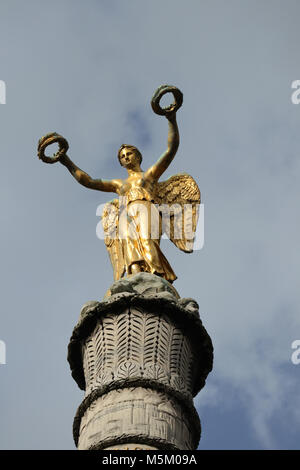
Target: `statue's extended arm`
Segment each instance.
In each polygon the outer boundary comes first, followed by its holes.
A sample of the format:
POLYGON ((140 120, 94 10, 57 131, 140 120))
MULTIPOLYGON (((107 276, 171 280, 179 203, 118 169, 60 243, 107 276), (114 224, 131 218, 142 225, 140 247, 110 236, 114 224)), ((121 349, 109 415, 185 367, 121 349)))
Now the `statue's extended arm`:
POLYGON ((146 177, 149 177, 158 180, 160 177, 168 167, 172 161, 177 151, 179 144, 179 133, 176 118, 176 112, 166 116, 168 120, 169 129, 168 130, 168 146, 166 151, 162 155, 156 163, 146 171, 146 177))
POLYGON ((62 154, 59 161, 69 170, 72 175, 79 183, 88 188, 108 192, 117 192, 120 182, 119 180, 111 180, 93 179, 86 173, 74 164, 71 160, 66 154, 62 154))

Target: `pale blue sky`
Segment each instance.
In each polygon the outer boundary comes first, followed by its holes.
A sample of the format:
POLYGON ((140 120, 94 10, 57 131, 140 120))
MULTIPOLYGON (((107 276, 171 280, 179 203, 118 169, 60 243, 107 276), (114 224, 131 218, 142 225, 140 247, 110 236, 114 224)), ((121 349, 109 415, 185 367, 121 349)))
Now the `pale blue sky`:
POLYGON ((83 395, 71 377, 66 358, 68 342, 82 306, 87 300, 100 300, 112 281, 112 271, 103 242, 96 237, 96 205, 111 199, 110 195, 88 190, 77 184, 60 164, 46 166, 36 158, 37 141, 46 132, 57 131, 69 139, 71 159, 93 176, 108 178, 125 176, 116 157, 119 145, 125 142, 138 146, 144 155, 144 167, 153 163, 166 147, 168 123, 151 111, 150 100, 155 88, 166 82, 177 86, 184 92, 184 103, 178 114, 181 141, 179 150, 166 176, 182 171, 190 173, 199 184, 205 209, 205 246, 191 256, 180 252, 169 242, 163 242, 163 249, 179 278, 174 285, 183 297, 193 297, 200 303, 201 317, 215 347, 215 363, 204 390, 195 399, 202 422, 203 432, 200 449, 299 449, 300 412, 299 389, 300 367, 291 363, 291 342, 300 338, 299 296, 300 106, 291 103, 291 82, 300 78, 299 51, 299 2, 278 0, 179 1, 175 0, 40 1, 2 0, 0 6, 0 77, 7 85, 7 103, 0 106, 2 179, 0 188, 1 242, 1 294, 0 339, 7 345, 7 365, 0 365, 1 398, 0 405, 0 449, 73 449, 72 421, 83 395))

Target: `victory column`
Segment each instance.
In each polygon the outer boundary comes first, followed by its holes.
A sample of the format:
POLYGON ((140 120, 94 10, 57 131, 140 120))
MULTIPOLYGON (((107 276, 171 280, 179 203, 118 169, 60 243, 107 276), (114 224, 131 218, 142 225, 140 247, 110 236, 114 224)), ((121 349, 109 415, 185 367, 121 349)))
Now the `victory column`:
POLYGON ((192 253, 200 201, 200 191, 194 179, 188 174, 178 174, 162 182, 158 181, 174 158, 179 145, 179 133, 175 115, 184 100, 181 91, 174 86, 162 85, 154 94, 151 103, 154 112, 168 118, 168 148, 157 161, 145 171, 141 169, 142 155, 133 145, 123 144, 118 151, 119 164, 127 171, 127 178, 110 180, 94 179, 75 165, 67 155, 68 141, 56 133, 47 134, 39 140, 38 157, 46 163, 61 162, 79 183, 90 189, 115 193, 119 196, 105 205, 102 217, 106 247, 113 267, 114 281, 101 301, 88 301, 81 310, 79 321, 75 327, 68 347, 68 358, 73 378, 85 394, 74 419, 73 432, 76 448, 85 450, 124 449, 194 450, 198 447, 201 429, 199 417, 192 400, 204 386, 207 375, 212 370, 213 350, 211 340, 200 320, 198 303, 190 298, 181 298, 172 284, 177 277, 160 248, 161 237, 164 232, 181 251, 192 253), (159 103, 165 93, 172 93, 175 101, 168 107, 162 108, 159 103), (60 150, 52 157, 44 155, 47 145, 57 142, 60 150))

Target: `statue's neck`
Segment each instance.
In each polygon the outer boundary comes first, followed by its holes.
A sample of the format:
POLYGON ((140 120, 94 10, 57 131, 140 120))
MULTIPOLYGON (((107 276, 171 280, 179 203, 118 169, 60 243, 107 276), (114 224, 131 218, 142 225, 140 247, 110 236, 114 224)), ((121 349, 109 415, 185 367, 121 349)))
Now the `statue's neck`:
POLYGON ((134 169, 127 169, 128 174, 129 178, 130 176, 134 176, 134 175, 143 171, 140 167, 138 167, 134 169))

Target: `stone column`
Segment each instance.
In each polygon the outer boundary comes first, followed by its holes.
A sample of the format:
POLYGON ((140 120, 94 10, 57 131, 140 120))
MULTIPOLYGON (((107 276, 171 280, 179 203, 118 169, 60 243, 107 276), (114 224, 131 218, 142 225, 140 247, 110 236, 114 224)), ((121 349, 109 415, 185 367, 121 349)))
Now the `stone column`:
POLYGON ((190 450, 197 449, 200 437, 200 420, 193 404, 193 398, 205 384, 206 377, 212 368, 213 352, 211 340, 200 320, 197 303, 192 299, 181 298, 171 284, 159 277, 148 273, 141 273, 115 282, 102 302, 90 301, 82 308, 79 321, 74 330, 69 344, 68 357, 73 377, 81 389, 85 391, 85 397, 78 409, 74 420, 73 431, 75 443, 78 449, 133 449, 190 450))

